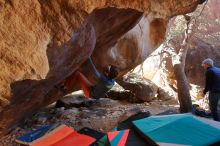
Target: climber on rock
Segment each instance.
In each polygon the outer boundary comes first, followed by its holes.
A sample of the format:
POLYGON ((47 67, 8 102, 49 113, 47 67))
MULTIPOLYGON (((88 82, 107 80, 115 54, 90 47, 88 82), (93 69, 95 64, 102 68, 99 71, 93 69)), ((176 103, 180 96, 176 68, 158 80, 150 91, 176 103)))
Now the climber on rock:
POLYGON ((79 71, 77 71, 75 72, 64 81, 64 87, 65 89, 69 89, 73 87, 75 85, 73 84, 79 83, 83 91, 85 96, 88 97, 96 99, 98 99, 105 96, 106 93, 112 88, 115 83, 114 78, 116 78, 118 74, 118 68, 112 65, 108 66, 106 70, 102 73, 99 72, 96 68, 91 59, 90 57, 87 61, 89 65, 90 64, 92 71, 95 75, 98 80, 98 82, 94 85, 89 81, 85 75, 84 75, 79 71))

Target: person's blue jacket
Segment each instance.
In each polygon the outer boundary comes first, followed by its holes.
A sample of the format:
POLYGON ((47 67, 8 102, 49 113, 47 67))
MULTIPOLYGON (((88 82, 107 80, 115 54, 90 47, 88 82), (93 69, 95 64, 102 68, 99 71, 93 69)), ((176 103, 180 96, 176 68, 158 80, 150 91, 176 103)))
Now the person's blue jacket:
POLYGON ((98 71, 92 61, 90 57, 88 60, 90 65, 92 66, 92 71, 98 79, 99 80, 98 83, 93 86, 90 91, 90 95, 91 97, 96 99, 105 97, 105 94, 114 86, 115 82, 113 79, 111 79, 107 78, 104 74, 98 72, 98 71))
POLYGON ((204 92, 204 94, 209 91, 209 92, 214 93, 220 93, 220 68, 219 68, 212 66, 213 67, 209 67, 206 72, 206 81, 205 88, 203 92, 204 92))

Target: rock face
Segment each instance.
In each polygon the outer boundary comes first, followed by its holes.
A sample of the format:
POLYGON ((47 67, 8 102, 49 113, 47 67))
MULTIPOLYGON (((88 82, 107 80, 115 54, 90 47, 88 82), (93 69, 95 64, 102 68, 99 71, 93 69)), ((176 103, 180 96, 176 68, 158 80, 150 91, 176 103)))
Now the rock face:
POLYGON ((203 68, 201 67, 201 63, 204 59, 208 58, 212 58, 214 61, 216 66, 220 67, 220 56, 219 58, 220 52, 220 42, 218 41, 220 38, 219 31, 220 33, 220 15, 216 15, 217 12, 220 7, 220 2, 217 0, 211 0, 207 2, 207 5, 198 19, 197 22, 194 32, 195 32, 190 40, 189 44, 189 48, 186 59, 185 71, 188 79, 191 84, 194 84, 199 86, 204 87, 205 80, 204 79, 205 72, 203 68))
POLYGON ((208 44, 201 40, 196 38, 194 38, 191 43, 192 48, 188 51, 186 60, 186 64, 185 68, 186 74, 190 82, 190 83, 204 87, 205 80, 204 75, 205 77, 205 70, 202 68, 201 63, 204 59, 208 58, 212 58, 214 61, 216 66, 220 67, 220 61, 219 63, 220 57, 219 59, 220 51, 220 47, 212 47, 212 45, 208 44))
MULTIPOLYGON (((134 44, 132 48, 120 47, 122 43, 117 44, 121 49, 112 49, 119 39, 123 40, 122 36, 137 24, 144 14, 147 22, 146 32, 143 33, 148 40, 146 43, 147 47, 145 49, 154 49, 163 40, 164 34, 160 34, 156 31, 163 25, 163 32, 165 32, 166 24, 168 18, 180 14, 187 13, 193 11, 202 0, 187 0, 183 1, 173 0, 158 1, 150 0, 143 0, 127 1, 121 0, 117 1, 111 0, 96 0, 92 1, 84 0, 80 1, 60 0, 47 1, 41 0, 22 0, 18 1, 14 0, 1 0, 0 3, 0 59, 1 57, 0 65, 1 69, 0 74, 0 102, 3 109, 0 114, 0 134, 6 133, 21 120, 43 106, 47 105, 55 101, 67 93, 60 92, 56 87, 68 76, 74 72, 92 53, 92 57, 99 70, 102 70, 106 64, 116 64, 120 69, 120 75, 125 73, 143 60, 141 59, 131 62, 132 58, 146 57, 148 53, 144 54, 138 50, 127 53, 123 59, 129 59, 122 64, 114 57, 123 52, 132 49, 136 49, 136 45, 133 37, 124 40, 134 44)), ((86 66, 82 66, 82 72, 87 70, 86 66)), ((90 77, 89 71, 84 74, 90 77)))
MULTIPOLYGON (((201 63, 204 59, 209 57, 213 59, 217 67, 220 67, 220 57, 219 59, 220 51, 220 45, 219 41, 220 37, 219 33, 220 31, 220 25, 219 21, 220 19, 220 15, 217 15, 218 11, 220 7, 220 1, 216 0, 208 0, 207 4, 200 17, 198 17, 196 25, 193 29, 193 34, 188 45, 189 47, 186 59, 185 67, 185 71, 188 80, 191 85, 191 92, 192 97, 201 97, 200 92, 203 90, 205 81, 204 74, 205 76, 205 70, 201 67, 201 63)), ((149 79, 153 80, 155 82, 160 86, 166 87, 172 84, 174 88, 176 83, 172 65, 172 61, 170 56, 165 54, 166 53, 161 53, 163 48, 158 48, 152 55, 152 56, 147 58, 143 65, 144 67, 144 76, 149 79)), ((183 39, 182 36, 174 39, 176 49, 180 48, 180 45, 183 39)), ((180 21, 179 18, 174 19, 176 22, 180 21)), ((197 14, 202 10, 198 9, 197 14)), ((176 31, 177 35, 180 33, 176 31)), ((173 24, 177 26, 177 23, 173 24)))

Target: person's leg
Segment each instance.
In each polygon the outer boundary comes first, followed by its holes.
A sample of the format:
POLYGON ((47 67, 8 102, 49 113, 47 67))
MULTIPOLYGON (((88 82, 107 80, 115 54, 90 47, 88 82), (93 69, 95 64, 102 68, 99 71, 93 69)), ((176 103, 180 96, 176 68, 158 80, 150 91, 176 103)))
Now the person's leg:
POLYGON ((57 85, 55 87, 65 93, 68 93, 72 88, 73 90, 73 86, 78 82, 77 79, 76 73, 77 74, 75 71, 74 73, 67 77, 64 81, 57 85))
POLYGON ((67 90, 71 90, 72 89, 74 85, 78 83, 77 78, 78 75, 77 74, 79 73, 75 72, 74 73, 67 77, 64 82, 64 85, 67 90))
POLYGON ((209 105, 211 112, 212 115, 214 120, 217 121, 219 121, 220 119, 219 120, 218 116, 219 118, 217 110, 218 103, 219 97, 218 99, 218 94, 214 93, 209 93, 209 105))
POLYGON ((64 84, 67 89, 67 90, 71 90, 75 85, 79 83, 80 86, 83 91, 85 96, 88 97, 89 97, 89 91, 90 93, 89 89, 92 85, 91 83, 81 72, 77 71, 75 72, 65 80, 64 84))
POLYGON ((93 85, 92 84, 83 74, 79 72, 78 75, 79 82, 82 90, 83 90, 84 94, 86 97, 90 97, 90 89, 93 85))
POLYGON ((217 103, 217 120, 220 121, 220 93, 216 93, 217 103))

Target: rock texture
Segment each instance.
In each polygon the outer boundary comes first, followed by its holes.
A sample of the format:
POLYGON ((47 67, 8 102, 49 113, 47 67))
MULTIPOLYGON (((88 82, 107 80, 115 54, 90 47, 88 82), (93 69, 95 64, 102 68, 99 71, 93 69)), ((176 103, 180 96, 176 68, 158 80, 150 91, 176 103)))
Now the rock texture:
POLYGON ((125 90, 129 90, 134 96, 132 99, 133 102, 140 102, 138 103, 144 102, 148 102, 152 101, 152 99, 156 97, 158 91, 158 87, 152 82, 149 80, 142 78, 144 77, 139 76, 136 74, 131 74, 124 76, 123 79, 118 81, 118 84, 122 86, 125 90))
POLYGON ((129 90, 125 90, 124 88, 117 84, 115 84, 111 90, 106 94, 106 98, 108 98, 121 101, 121 100, 124 101, 132 103, 135 102, 135 98, 136 98, 134 93, 133 93, 129 90))
MULTIPOLYGON (((90 1, 86 0, 79 1, 61 0, 46 1, 44 0, 1 0, 0 3, 0 56, 1 59, 0 64, 1 71, 0 72, 0 102, 3 109, 0 114, 0 134, 7 133, 11 129, 20 121, 37 110, 46 105, 55 101, 67 93, 60 92, 56 87, 68 76, 72 73, 92 54, 95 63, 101 71, 106 64, 117 64, 121 70, 121 75, 125 73, 139 63, 136 62, 131 64, 125 62, 125 66, 116 61, 110 54, 116 57, 117 52, 107 53, 117 42, 121 36, 122 36, 139 22, 144 12, 149 24, 147 37, 151 43, 148 48, 154 48, 162 41, 163 34, 157 34, 157 22, 162 22, 165 28, 167 19, 173 16, 193 11, 202 0, 187 0, 183 1, 175 0, 156 1, 152 0, 143 0, 127 1, 121 0, 117 1, 101 0, 90 1), (99 60, 108 60, 103 62, 99 60)), ((127 53, 125 58, 132 58, 139 57, 138 55, 130 57, 127 53)), ((86 65, 81 69, 86 70, 86 65)), ((131 53, 140 54, 135 51, 131 53)), ((88 72, 84 73, 89 76, 88 72)))
POLYGON ((200 39, 196 38, 193 38, 191 42, 192 49, 191 47, 189 51, 188 50, 186 61, 185 71, 189 81, 190 81, 190 83, 203 87, 204 87, 205 80, 204 75, 205 77, 205 70, 202 68, 201 63, 204 59, 208 58, 212 58, 215 62, 215 65, 219 67, 220 67, 220 57, 219 59, 220 51, 220 47, 214 47, 210 44, 205 43, 205 42, 200 39))
POLYGON ((154 83, 150 80, 145 78, 142 76, 135 73, 129 73, 125 75, 124 74, 123 79, 118 80, 118 83, 120 84, 115 84, 113 88, 106 94, 106 98, 110 98, 116 100, 120 100, 132 103, 139 103, 146 102, 150 102, 153 100, 158 99, 162 101, 171 100, 169 99, 174 99, 174 98, 170 93, 159 87, 154 83))
MULTIPOLYGON (((220 67, 220 60, 219 56, 220 50, 220 45, 219 41, 220 37, 219 33, 220 31, 220 15, 217 15, 218 11, 220 7, 220 2, 217 0, 209 0, 201 15, 197 18, 196 25, 193 30, 193 34, 188 45, 189 47, 186 59, 185 72, 187 76, 189 83, 192 85, 191 88, 192 97, 201 97, 201 91, 203 90, 205 81, 204 80, 205 71, 201 66, 201 62, 206 58, 212 58, 215 62, 216 66, 220 67)), ((159 48, 151 54, 143 64, 144 70, 144 76, 149 79, 153 80, 155 82, 160 86, 166 87, 171 84, 174 88, 176 83, 175 78, 173 71, 171 57, 163 52, 163 48, 159 48)), ((178 50, 183 39, 179 36, 179 37, 174 39, 175 46, 178 50)), ((179 17, 174 19, 174 26, 172 22, 171 29, 176 26, 180 20, 180 19, 179 17)), ((194 16, 198 16, 198 14, 201 10, 201 8, 194 13, 194 16)), ((179 28, 177 28, 176 35, 180 34, 179 28)), ((141 68, 139 68, 134 71, 136 72, 141 68)))

